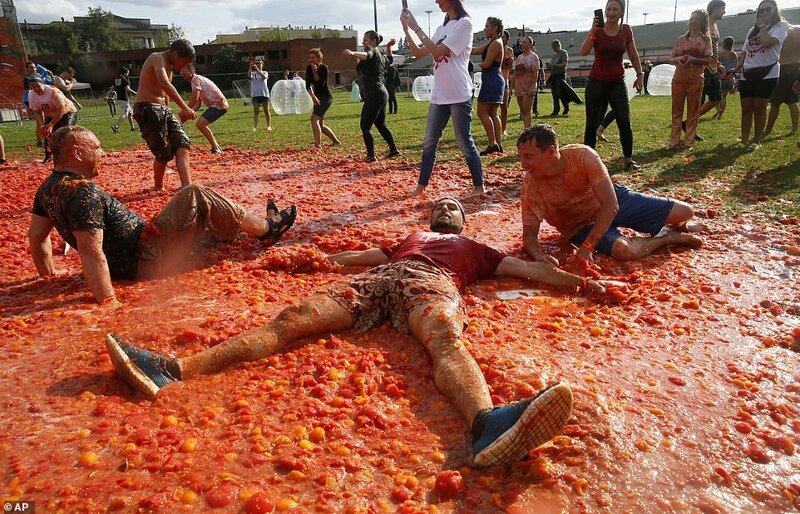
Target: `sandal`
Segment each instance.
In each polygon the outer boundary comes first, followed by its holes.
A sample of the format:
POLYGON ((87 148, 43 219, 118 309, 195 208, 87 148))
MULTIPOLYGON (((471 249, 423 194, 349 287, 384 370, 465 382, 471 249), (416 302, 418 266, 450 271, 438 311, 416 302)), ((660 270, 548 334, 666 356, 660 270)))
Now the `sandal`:
MULTIPOLYGON (((257 238, 266 244, 266 246, 271 246, 278 242, 283 235, 291 228, 295 221, 297 213, 296 205, 289 208, 279 211, 280 221, 276 221, 271 217, 267 217, 266 220, 269 226, 269 230, 263 235, 257 238)), ((274 202, 268 202, 268 211, 273 210, 277 212, 277 208, 274 202)))

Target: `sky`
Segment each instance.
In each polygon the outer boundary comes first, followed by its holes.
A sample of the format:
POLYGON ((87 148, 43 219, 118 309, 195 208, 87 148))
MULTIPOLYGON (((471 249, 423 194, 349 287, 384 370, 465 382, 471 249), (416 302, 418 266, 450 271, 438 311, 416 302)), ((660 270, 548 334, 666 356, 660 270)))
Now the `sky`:
MULTIPOLYGON (((373 29, 373 6, 370 0, 117 0, 110 1, 59 0, 16 0, 18 21, 46 22, 86 15, 89 7, 99 6, 120 16, 135 18, 149 18, 153 23, 170 25, 174 23, 184 28, 187 38, 196 44, 204 43, 215 38, 219 33, 239 33, 247 27, 268 26, 326 26, 334 29, 352 25, 359 33, 359 39, 365 30, 373 29)), ((590 28, 594 9, 604 7, 603 0, 573 0, 561 8, 550 0, 466 0, 465 4, 478 31, 488 16, 500 17, 506 26, 545 31, 550 30, 586 30, 590 28)), ((675 1, 628 0, 629 23, 634 26, 643 24, 646 11, 648 23, 673 21, 675 1)), ((401 8, 401 0, 377 0, 378 28, 386 41, 391 37, 400 38, 403 34, 398 20, 401 8)), ((424 11, 431 10, 430 25, 433 30, 442 23, 443 15, 434 0, 408 0, 409 7, 426 31, 429 17, 424 11)), ((677 0, 677 20, 686 19, 693 10, 706 7, 707 1, 677 0)), ((757 0, 732 0, 727 2, 727 14, 735 14, 757 8, 757 0)), ((778 1, 781 8, 800 6, 800 0, 785 3, 778 1)))

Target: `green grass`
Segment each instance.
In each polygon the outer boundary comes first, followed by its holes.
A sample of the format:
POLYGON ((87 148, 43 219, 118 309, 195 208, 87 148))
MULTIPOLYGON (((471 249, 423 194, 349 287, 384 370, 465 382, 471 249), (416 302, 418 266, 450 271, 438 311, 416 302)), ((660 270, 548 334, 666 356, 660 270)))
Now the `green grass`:
MULTIPOLYGON (((634 158, 645 167, 636 173, 624 172, 621 167, 621 151, 616 128, 613 124, 605 133, 611 142, 598 145, 598 151, 608 164, 614 179, 641 189, 648 188, 682 198, 697 199, 704 205, 728 214, 752 211, 778 216, 800 216, 800 151, 794 142, 799 138, 787 136, 790 126, 785 106, 773 133, 760 150, 750 154, 736 144, 740 129, 739 97, 734 95, 722 120, 712 122, 708 113, 698 129, 706 141, 697 143, 692 153, 665 150, 670 120, 670 97, 640 97, 632 100, 635 145, 634 158)), ((273 113, 273 133, 251 132, 252 108, 233 99, 230 112, 211 126, 221 146, 268 150, 307 147, 312 140, 307 115, 278 116, 273 113)), ((400 114, 388 116, 388 123, 400 147, 408 157, 420 155, 428 104, 398 94, 400 114)), ((350 92, 337 92, 326 121, 345 144, 342 150, 360 159, 363 151, 359 127, 360 103, 350 101, 350 92)), ((80 123, 97 133, 106 150, 117 150, 143 144, 138 132, 130 132, 125 124, 119 134, 113 134, 110 127, 113 119, 103 101, 82 110, 80 123)), ((32 155, 26 148, 34 142, 32 121, 20 125, 6 124, 1 127, 10 158, 26 159, 39 154, 34 146, 32 155)), ((568 118, 538 118, 556 126, 562 144, 582 142, 584 111, 582 106, 574 106, 568 118)), ((491 167, 518 167, 513 137, 505 139, 506 157, 484 161, 488 164, 487 177, 491 184, 491 167)), ((462 160, 454 142, 452 129, 447 128, 443 142, 447 149, 441 153, 440 160, 462 160)), ((509 117, 509 134, 518 135, 523 126, 517 115, 518 109, 513 101, 509 117)), ((473 132, 479 149, 486 146, 486 138, 479 120, 473 116, 473 132)), ((207 152, 207 143, 191 122, 187 130, 193 142, 207 152)), ((539 112, 550 113, 552 105, 550 94, 541 95, 539 112)), ((376 134, 378 152, 383 150, 383 143, 376 134)), ((263 130, 263 114, 260 123, 263 130)))

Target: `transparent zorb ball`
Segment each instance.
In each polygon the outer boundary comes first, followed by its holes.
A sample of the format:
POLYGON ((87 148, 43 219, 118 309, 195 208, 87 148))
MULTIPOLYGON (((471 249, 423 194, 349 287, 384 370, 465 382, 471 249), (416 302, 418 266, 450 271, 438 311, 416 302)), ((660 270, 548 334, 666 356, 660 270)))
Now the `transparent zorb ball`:
POLYGON ((647 90, 650 94, 656 96, 671 96, 671 85, 674 73, 675 73, 675 66, 671 64, 662 64, 654 67, 649 74, 647 90))
POLYGON ((434 84, 434 78, 431 74, 427 76, 420 76, 415 79, 412 85, 412 93, 416 101, 430 101, 434 84))
POLYGON ((274 111, 279 115, 301 114, 310 113, 313 108, 313 103, 308 93, 305 88, 305 81, 295 80, 280 80, 275 83, 272 88, 270 94, 270 102, 274 111))

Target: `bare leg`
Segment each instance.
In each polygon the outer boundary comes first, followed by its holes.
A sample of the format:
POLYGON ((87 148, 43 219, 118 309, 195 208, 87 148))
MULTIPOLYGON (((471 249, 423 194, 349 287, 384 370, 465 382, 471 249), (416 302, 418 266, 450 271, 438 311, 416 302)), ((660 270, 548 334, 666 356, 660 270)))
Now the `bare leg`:
POLYGON ((259 114, 259 105, 253 103, 253 128, 254 132, 256 130, 258 126, 259 114))
POLYGON ((321 132, 327 137, 331 140, 334 145, 338 145, 341 144, 334 132, 329 127, 324 124, 324 119, 320 119, 320 124, 321 132))
POLYGON ((621 237, 616 240, 612 248, 612 257, 619 260, 634 260, 642 258, 649 255, 658 249, 664 246, 673 245, 688 246, 694 248, 698 248, 702 245, 702 241, 697 237, 684 232, 669 230, 666 234, 653 237, 621 237))
POLYGON ((800 108, 798 107, 798 103, 788 104, 791 119, 792 127, 790 135, 795 135, 798 131, 798 123, 800 120, 800 108))
POLYGON ((320 147, 321 133, 321 118, 315 115, 312 115, 310 120, 314 141, 314 147, 320 147))
POLYGON ((182 147, 177 149, 175 153, 176 165, 180 178, 182 187, 192 183, 191 172, 191 168, 189 154, 189 149, 182 147))
POLYGON ((287 344, 299 339, 318 334, 343 331, 352 327, 354 321, 349 311, 332 299, 323 295, 315 295, 297 304, 287 307, 275 318, 264 326, 256 328, 197 354, 178 359, 182 381, 204 374, 215 373, 234 363, 258 360, 275 353, 287 344))
POLYGON ((698 114, 698 118, 719 105, 720 101, 714 100, 709 100, 702 104, 699 110, 698 114))
POLYGON ((166 168, 166 164, 162 163, 157 160, 154 160, 153 164, 154 184, 154 188, 157 192, 163 190, 163 186, 164 176, 166 168))
POLYGON ((500 107, 500 116, 502 132, 501 132, 504 137, 506 134, 507 120, 510 95, 510 89, 507 85, 504 91, 504 95, 503 102, 500 107))
POLYGON ((760 144, 763 138, 766 119, 766 111, 768 100, 766 99, 753 99, 753 118, 754 130, 753 143, 760 144))
POLYGON ((263 105, 263 107, 265 118, 267 125, 267 132, 272 132, 271 121, 270 105, 271 104, 267 103, 263 105))
POLYGON ((132 132, 134 128, 133 119, 133 115, 131 114, 130 113, 127 117, 128 120, 130 125, 131 130, 132 132))
POLYGON ((767 119, 766 127, 764 131, 763 137, 767 137, 772 131, 779 115, 780 111, 780 103, 769 103, 769 111, 767 119))
POLYGON ((211 145, 212 149, 218 149, 219 146, 212 132, 209 127, 209 123, 206 119, 201 117, 196 124, 197 129, 201 132, 211 145))
POLYGON ((447 302, 438 302, 423 308, 418 308, 409 315, 408 323, 413 336, 424 344, 433 360, 434 382, 441 393, 446 396, 469 426, 479 411, 492 407, 490 393, 484 377, 478 365, 461 340, 464 321, 458 310, 457 305, 447 302))
POLYGON ((753 121, 753 98, 741 98, 741 144, 747 146, 750 142, 750 133, 753 121))
POLYGON ((489 104, 482 102, 478 102, 477 114, 481 121, 488 138, 488 146, 492 146, 496 145, 496 141, 493 124, 489 112, 489 104))
POLYGON ((492 104, 490 106, 489 113, 493 126, 495 137, 495 142, 499 147, 502 137, 502 126, 501 121, 498 115, 500 104, 492 104))
POLYGON ((4 141, 1 134, 0 137, 0 161, 5 162, 5 154, 4 141))

